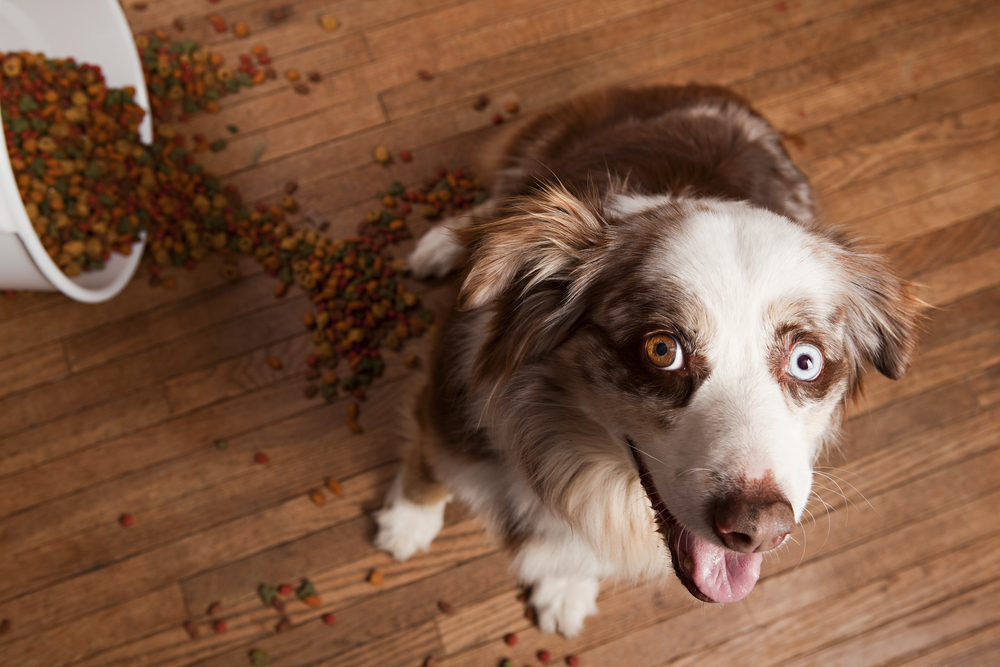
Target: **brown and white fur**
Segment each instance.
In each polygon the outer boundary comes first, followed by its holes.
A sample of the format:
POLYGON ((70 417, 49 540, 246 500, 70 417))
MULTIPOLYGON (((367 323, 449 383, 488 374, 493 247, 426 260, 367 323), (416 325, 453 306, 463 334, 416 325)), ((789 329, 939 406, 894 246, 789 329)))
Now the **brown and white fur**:
POLYGON ((505 139, 493 177, 493 198, 472 214, 449 220, 425 236, 409 259, 416 276, 443 275, 464 263, 465 271, 457 308, 444 326, 416 412, 418 432, 377 519, 376 545, 402 559, 427 548, 441 526, 445 503, 454 495, 478 511, 509 548, 543 630, 575 635, 595 608, 599 582, 610 577, 653 581, 673 571, 697 599, 728 602, 747 595, 759 575, 761 553, 783 544, 800 518, 810 495, 814 464, 825 442, 835 437, 845 402, 859 391, 866 363, 893 379, 903 376, 916 347, 917 303, 879 255, 851 236, 815 224, 815 193, 783 149, 777 132, 744 101, 724 88, 689 86, 601 91, 528 119, 505 139))

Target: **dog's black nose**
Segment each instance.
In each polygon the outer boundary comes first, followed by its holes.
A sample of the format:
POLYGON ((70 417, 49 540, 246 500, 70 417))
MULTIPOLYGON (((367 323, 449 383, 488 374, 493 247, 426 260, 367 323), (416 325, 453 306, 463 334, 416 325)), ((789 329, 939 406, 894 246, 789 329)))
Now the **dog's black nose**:
POLYGON ((734 551, 747 553, 768 551, 779 546, 794 528, 794 512, 789 502, 769 478, 741 484, 715 503, 713 515, 715 533, 726 547, 734 551))

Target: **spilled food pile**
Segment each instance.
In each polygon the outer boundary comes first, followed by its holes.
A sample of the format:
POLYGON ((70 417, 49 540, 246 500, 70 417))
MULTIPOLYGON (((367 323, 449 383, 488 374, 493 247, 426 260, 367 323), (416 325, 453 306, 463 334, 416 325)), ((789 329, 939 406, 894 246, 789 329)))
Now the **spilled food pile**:
MULTIPOLYGON (((274 295, 281 298, 293 284, 308 293, 316 311, 304 314, 304 324, 312 330, 315 353, 304 360, 310 367, 335 366, 342 357, 348 363, 346 372, 324 374, 320 390, 330 400, 340 388, 363 396, 364 387, 385 371, 380 347, 398 348, 405 339, 422 334, 435 317, 401 281, 402 264, 392 254, 392 245, 411 236, 406 220, 412 213, 432 218, 454 214, 486 198, 486 192, 474 178, 441 168, 418 188, 407 190, 397 182, 377 194, 379 204, 360 223, 356 235, 330 239, 311 226, 293 224, 286 215, 298 209, 293 196, 298 185, 289 182, 279 202, 248 205, 234 185, 224 185, 197 163, 197 152, 225 149, 224 138, 186 137, 179 129, 193 114, 218 112, 220 99, 272 78, 267 50, 259 45, 240 57, 236 69, 228 68, 220 55, 190 40, 171 41, 163 30, 135 37, 147 82, 154 125, 154 140, 150 147, 140 143, 138 129, 144 111, 134 102, 134 88, 109 89, 98 66, 26 52, 0 54, 3 76, 0 92, 4 131, 17 184, 29 218, 50 257, 69 276, 103 268, 113 252, 128 255, 143 231, 153 260, 148 266, 152 283, 171 288, 174 280, 163 271, 169 266, 192 268, 213 251, 229 258, 251 254, 278 283, 274 295)), ((224 270, 231 281, 241 278, 235 262, 228 261, 224 270)))

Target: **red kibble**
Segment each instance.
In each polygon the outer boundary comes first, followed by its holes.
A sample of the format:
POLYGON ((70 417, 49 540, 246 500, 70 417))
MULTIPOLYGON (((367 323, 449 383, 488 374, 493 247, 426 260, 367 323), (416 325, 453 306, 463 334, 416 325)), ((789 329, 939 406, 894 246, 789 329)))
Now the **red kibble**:
POLYGON ((571 655, 566 658, 566 662, 569 667, 577 667, 580 663, 579 658, 575 655, 571 655))
POLYGON ((439 178, 444 178, 447 174, 447 170, 444 166, 440 166, 436 169, 436 173, 439 178))
POLYGON ((256 463, 261 464, 266 464, 269 460, 268 454, 260 452, 255 455, 255 459, 256 463))
POLYGON ((317 367, 318 363, 318 358, 314 355, 309 355, 306 359, 306 365, 311 368, 317 367))
POLYGON ((323 622, 327 625, 333 625, 336 621, 336 617, 331 613, 327 613, 322 616, 323 622))
POLYGON ((411 151, 405 149, 400 152, 400 160, 404 162, 408 162, 412 160, 413 156, 411 151))
POLYGON ((538 651, 537 655, 539 660, 543 663, 548 663, 551 659, 551 653, 547 650, 542 649, 538 651))
POLYGON ((224 633, 227 629, 227 624, 225 620, 220 619, 215 621, 213 625, 214 631, 218 634, 224 633))
POLYGON ((504 636, 504 640, 507 645, 512 647, 517 645, 518 639, 517 635, 514 633, 510 633, 504 636))
POLYGON ((119 516, 119 523, 124 527, 130 527, 133 523, 133 515, 126 513, 119 516))
POLYGON ((494 124, 501 124, 503 121, 503 117, 498 113, 492 116, 491 121, 494 124))
POLYGON ((289 584, 281 584, 278 589, 279 594, 283 596, 287 596, 291 595, 293 591, 293 587, 289 584))

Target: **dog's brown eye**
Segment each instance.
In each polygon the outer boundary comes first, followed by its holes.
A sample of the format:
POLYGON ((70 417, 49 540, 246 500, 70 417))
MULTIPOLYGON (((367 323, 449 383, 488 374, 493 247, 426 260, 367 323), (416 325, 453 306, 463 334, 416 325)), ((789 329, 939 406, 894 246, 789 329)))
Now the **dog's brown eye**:
POLYGON ((678 340, 673 336, 665 334, 656 334, 646 338, 645 349, 647 359, 656 367, 663 370, 677 370, 683 366, 683 352, 678 340))

